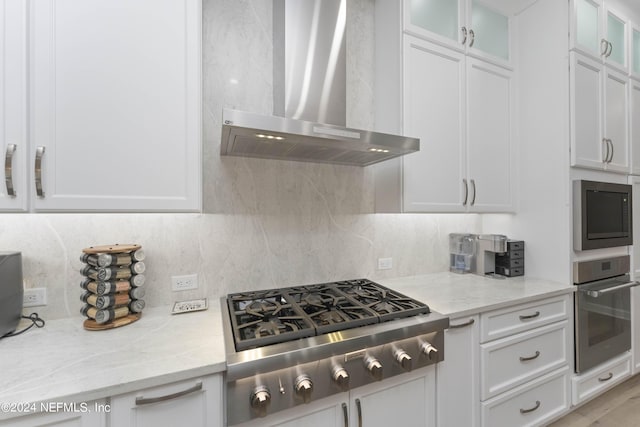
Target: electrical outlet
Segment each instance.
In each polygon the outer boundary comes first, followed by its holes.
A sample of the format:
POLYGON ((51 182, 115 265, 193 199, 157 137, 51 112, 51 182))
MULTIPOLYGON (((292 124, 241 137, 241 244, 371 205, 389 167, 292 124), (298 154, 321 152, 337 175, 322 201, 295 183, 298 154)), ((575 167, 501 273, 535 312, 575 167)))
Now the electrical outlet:
POLYGON ((23 303, 23 307, 43 306, 47 305, 47 299, 46 288, 30 288, 24 290, 23 303))
POLYGON ((379 258, 378 261, 378 270, 381 270, 392 269, 392 258, 388 257, 390 258, 379 258))
POLYGON ((181 291, 194 289, 198 289, 198 278, 197 274, 191 274, 193 275, 173 276, 171 277, 172 283, 172 291, 181 291))

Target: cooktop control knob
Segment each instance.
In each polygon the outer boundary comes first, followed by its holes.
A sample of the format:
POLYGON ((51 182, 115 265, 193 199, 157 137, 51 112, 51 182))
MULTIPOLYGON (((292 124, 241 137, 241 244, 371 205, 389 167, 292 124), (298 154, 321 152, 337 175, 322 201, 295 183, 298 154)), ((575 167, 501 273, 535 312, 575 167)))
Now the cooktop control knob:
POLYGON ((337 364, 332 370, 332 378, 341 389, 347 389, 349 385, 349 375, 345 368, 337 364))
POLYGON ((365 366, 368 371, 376 380, 380 381, 382 378, 382 365, 379 360, 371 356, 369 356, 364 359, 365 366))
POLYGON ((271 400, 271 395, 268 387, 262 385, 255 388, 251 396, 251 406, 259 416, 265 416, 266 412, 271 400))
POLYGON ((313 384, 309 376, 305 375, 301 375, 296 378, 295 385, 295 389, 296 395, 300 397, 305 403, 309 403, 311 399, 311 394, 313 390, 313 384))
POLYGON ((412 359, 410 355, 405 351, 401 349, 398 349, 394 354, 394 356, 396 360, 402 367, 405 371, 411 371, 412 367, 412 359))
POLYGON ((434 360, 437 356, 438 350, 428 342, 424 342, 421 346, 421 350, 429 359, 430 360, 434 360))

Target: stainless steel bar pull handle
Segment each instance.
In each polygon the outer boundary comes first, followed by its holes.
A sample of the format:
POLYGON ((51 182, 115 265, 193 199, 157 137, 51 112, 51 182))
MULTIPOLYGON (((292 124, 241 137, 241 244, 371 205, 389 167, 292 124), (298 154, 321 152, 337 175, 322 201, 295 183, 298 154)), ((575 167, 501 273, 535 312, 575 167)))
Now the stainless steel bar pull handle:
POLYGON ((349 423, 348 412, 346 403, 342 403, 342 407, 344 420, 344 425, 345 427, 349 427, 349 423))
POLYGON ((358 420, 358 427, 362 427, 362 412, 360 399, 355 399, 356 406, 357 410, 358 420))
POLYGON ((471 29, 469 30, 470 40, 469 47, 472 47, 474 43, 475 39, 475 34, 473 30, 471 29))
POLYGON ((44 192, 42 186, 42 160, 45 150, 45 146, 40 146, 36 148, 35 168, 34 166, 35 176, 36 193, 38 198, 44 198, 44 192))
POLYGON ((202 381, 198 381, 194 386, 188 389, 182 391, 167 395, 153 398, 136 397, 135 401, 136 405, 142 405, 155 403, 169 400, 184 396, 191 393, 202 390, 202 381))
POLYGON ((15 144, 8 144, 7 147, 5 157, 5 181, 7 193, 8 197, 16 197, 15 189, 14 188, 13 183, 12 164, 13 156, 17 147, 15 144))
POLYGON ((612 43, 607 41, 608 47, 608 53, 604 56, 608 57, 612 54, 612 50, 613 48, 612 43))
POLYGON ((640 282, 634 281, 633 282, 629 282, 619 285, 599 290, 581 290, 585 293, 591 297, 596 298, 600 297, 602 295, 613 292, 621 290, 628 288, 639 286, 640 282))
POLYGON ((466 179, 463 179, 464 188, 465 190, 464 197, 463 206, 466 206, 468 199, 468 195, 469 191, 468 184, 466 179))
POLYGON ((467 39, 467 28, 463 26, 462 28, 461 26, 461 30, 463 37, 463 39, 461 43, 462 44, 464 45, 466 43, 467 39))
POLYGON ((606 150, 603 160, 603 163, 608 163, 608 161, 610 153, 610 147, 608 141, 608 139, 604 138, 602 140, 604 147, 606 150))
POLYGON ((608 163, 611 163, 613 159, 614 155, 614 145, 611 139, 608 139, 608 142, 611 148, 611 151, 608 163))
POLYGON ((538 409, 540 407, 541 403, 540 401, 536 401, 534 407, 527 409, 520 409, 520 413, 523 414, 529 413, 534 411, 538 409))
POLYGON ((466 327, 471 325, 475 323, 475 319, 471 318, 469 321, 459 324, 450 324, 449 329, 454 329, 466 327))

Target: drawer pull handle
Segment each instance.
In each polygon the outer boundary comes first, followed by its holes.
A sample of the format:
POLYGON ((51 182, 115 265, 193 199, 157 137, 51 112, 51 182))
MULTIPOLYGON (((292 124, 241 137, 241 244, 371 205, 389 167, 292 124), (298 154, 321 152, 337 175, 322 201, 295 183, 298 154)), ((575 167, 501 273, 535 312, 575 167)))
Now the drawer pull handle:
POLYGON ((344 427, 349 427, 349 420, 347 407, 346 403, 342 403, 342 407, 344 420, 344 427))
POLYGON ((188 389, 182 391, 167 395, 153 398, 136 397, 135 401, 136 405, 142 405, 155 403, 174 399, 194 392, 202 390, 202 381, 198 381, 194 386, 188 389))
POLYGON ((534 407, 533 407, 529 409, 520 409, 520 413, 523 414, 530 413, 536 410, 540 407, 541 403, 537 400, 534 407))
POLYGON ((469 326, 475 323, 475 319, 471 318, 469 321, 459 324, 453 325, 455 324, 450 324, 449 328, 452 329, 461 328, 469 326))
POLYGON ((42 187, 42 162, 43 156, 45 152, 45 146, 40 146, 36 148, 36 155, 34 168, 35 178, 36 194, 38 198, 43 198, 45 194, 42 187))
POLYGON ((523 362, 533 360, 539 357, 540 356, 540 352, 536 350, 535 355, 528 357, 522 357, 522 356, 519 358, 521 362, 523 362))
POLYGON ((5 183, 7 192, 7 196, 12 197, 16 197, 16 195, 13 184, 12 163, 13 157, 17 147, 16 144, 8 144, 6 149, 5 160, 5 183))
POLYGON ((538 317, 540 314, 539 310, 538 312, 537 310, 534 314, 530 315, 520 315, 519 317, 521 321, 532 319, 538 317))
POLYGON ((611 380, 613 376, 613 373, 611 372, 609 372, 608 376, 604 378, 598 378, 598 381, 603 382, 605 382, 611 380))

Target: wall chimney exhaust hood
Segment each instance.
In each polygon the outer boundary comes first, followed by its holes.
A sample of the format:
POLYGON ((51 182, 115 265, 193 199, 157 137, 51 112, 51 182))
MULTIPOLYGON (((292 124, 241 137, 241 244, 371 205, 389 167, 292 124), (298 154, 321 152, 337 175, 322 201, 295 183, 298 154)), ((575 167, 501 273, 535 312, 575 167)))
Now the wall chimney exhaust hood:
POLYGON ((221 155, 230 155, 350 165, 365 166, 414 152, 419 150, 419 139, 356 129, 346 128, 346 0, 273 0, 274 51, 273 55, 274 99, 274 115, 264 115, 224 108, 221 145, 221 155))

